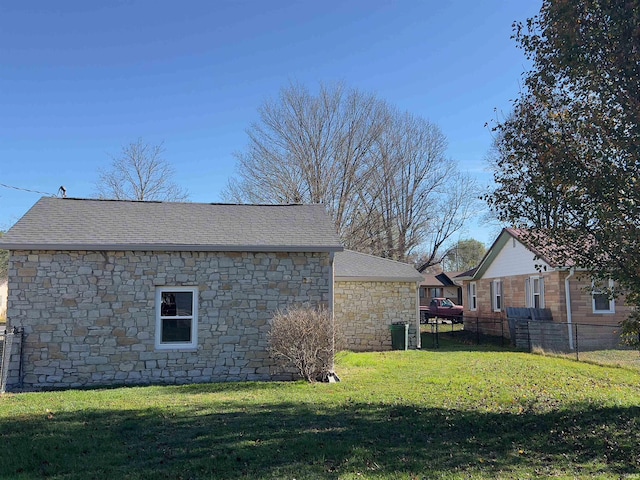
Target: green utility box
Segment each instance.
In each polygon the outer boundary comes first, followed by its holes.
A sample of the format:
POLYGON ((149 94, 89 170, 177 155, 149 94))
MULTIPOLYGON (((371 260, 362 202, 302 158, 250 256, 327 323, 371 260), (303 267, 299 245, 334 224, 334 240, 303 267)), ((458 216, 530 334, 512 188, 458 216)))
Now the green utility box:
POLYGON ((390 325, 391 336, 392 342, 392 350, 408 350, 408 333, 409 325, 406 323, 395 323, 390 325))

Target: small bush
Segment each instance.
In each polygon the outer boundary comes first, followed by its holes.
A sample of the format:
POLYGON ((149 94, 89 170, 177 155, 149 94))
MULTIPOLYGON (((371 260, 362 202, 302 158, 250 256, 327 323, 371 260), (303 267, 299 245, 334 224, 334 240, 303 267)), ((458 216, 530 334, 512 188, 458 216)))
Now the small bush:
POLYGON ((621 322, 622 329, 621 336, 622 343, 626 345, 640 350, 640 309, 635 308, 627 318, 621 322))
POLYGON ((292 306, 286 310, 276 312, 268 336, 270 354, 281 367, 294 367, 304 379, 310 382, 326 380, 333 367, 334 354, 336 349, 334 323, 330 312, 324 307, 315 308, 308 306, 292 306))

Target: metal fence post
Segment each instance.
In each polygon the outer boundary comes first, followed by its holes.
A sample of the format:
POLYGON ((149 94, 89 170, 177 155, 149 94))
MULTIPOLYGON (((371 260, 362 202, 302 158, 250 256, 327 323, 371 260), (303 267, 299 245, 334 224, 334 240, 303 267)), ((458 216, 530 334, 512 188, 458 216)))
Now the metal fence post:
POLYGON ((579 361, 579 355, 578 336, 578 324, 574 324, 574 343, 576 351, 576 360, 579 361))

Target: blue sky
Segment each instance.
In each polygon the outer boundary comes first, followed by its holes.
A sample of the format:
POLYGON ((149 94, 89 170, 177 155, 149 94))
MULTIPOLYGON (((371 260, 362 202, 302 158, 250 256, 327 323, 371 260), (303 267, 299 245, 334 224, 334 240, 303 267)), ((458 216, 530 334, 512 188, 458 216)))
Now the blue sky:
MULTIPOLYGON (((539 12, 541 0, 360 1, 198 0, 180 2, 126 0, 101 2, 65 1, 3 2, 0 6, 0 184, 54 194, 62 184, 70 197, 94 197, 99 168, 106 168, 122 146, 140 138, 151 144, 164 142, 166 159, 176 168, 175 180, 189 191, 191 202, 217 202, 235 167, 233 153, 246 147, 246 128, 256 119, 258 106, 292 81, 314 88, 320 83, 344 82, 347 86, 374 94, 400 108, 422 116, 439 125, 449 140, 448 156, 484 183, 490 181, 483 162, 492 138, 485 124, 510 110, 510 102, 519 91, 526 60, 511 38, 513 20, 523 20, 539 12)), ((25 213, 41 195, 0 186, 0 229, 7 229, 25 213)), ((491 243, 493 231, 471 222, 462 236, 491 243)))

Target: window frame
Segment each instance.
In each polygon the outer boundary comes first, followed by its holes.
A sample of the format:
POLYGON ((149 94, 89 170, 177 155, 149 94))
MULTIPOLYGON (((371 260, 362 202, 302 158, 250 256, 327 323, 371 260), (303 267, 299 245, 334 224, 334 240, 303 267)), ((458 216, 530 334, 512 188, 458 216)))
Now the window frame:
POLYGON ((199 291, 197 286, 161 286, 156 288, 155 297, 155 314, 156 318, 155 329, 155 346, 156 350, 196 350, 198 339, 198 301, 199 291), (191 315, 187 316, 174 316, 162 315, 161 309, 162 303, 162 294, 169 292, 192 292, 192 306, 191 315), (172 318, 185 320, 190 318, 191 322, 191 340, 188 342, 162 342, 162 321, 168 318, 172 318))
MULTIPOLYGON (((601 289, 596 288, 595 284, 592 280, 592 289, 591 294, 592 306, 592 310, 593 314, 615 314, 615 298, 608 298, 608 294, 603 293, 601 289), (596 309, 596 296, 601 296, 606 294, 608 302, 608 310, 602 310, 596 309)), ((612 289, 614 286, 613 280, 609 279, 608 284, 608 288, 612 289)))
POLYGON ((544 277, 539 275, 535 276, 531 276, 526 279, 525 287, 526 297, 526 302, 527 308, 534 308, 541 309, 545 308, 545 300, 544 277), (536 281, 538 281, 538 292, 536 293, 534 286, 536 281), (536 307, 535 303, 536 295, 538 298, 538 306, 536 307))
POLYGON ((468 296, 469 306, 469 310, 472 311, 477 311, 477 282, 474 281, 469 283, 468 296))
POLYGON ((503 283, 501 279, 492 281, 492 310, 495 312, 501 312, 503 305, 503 283))

